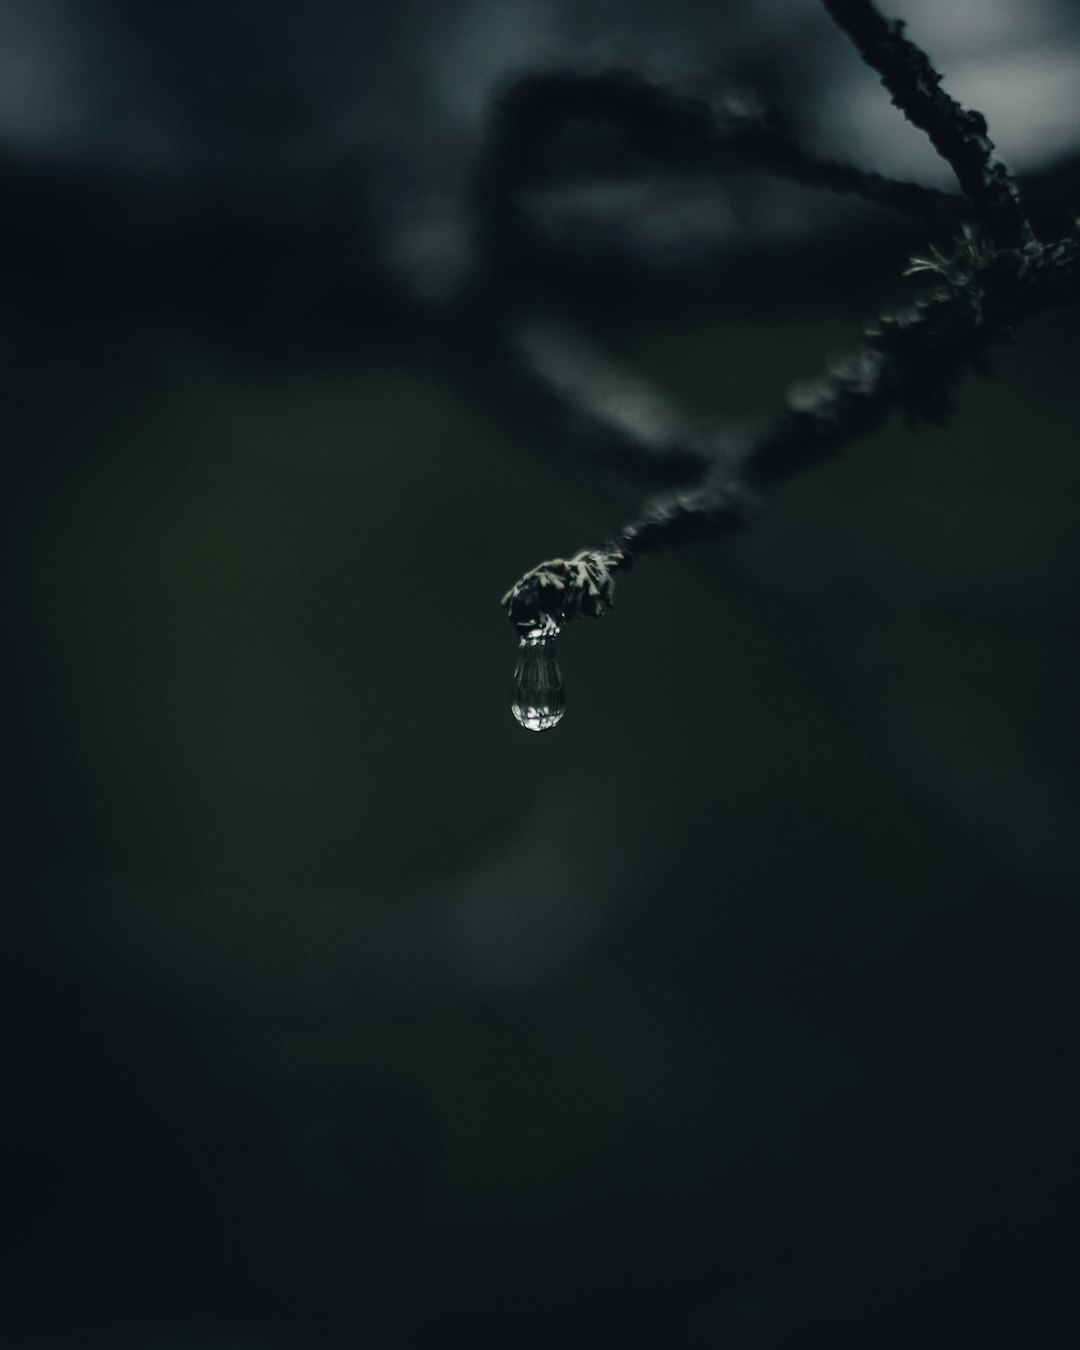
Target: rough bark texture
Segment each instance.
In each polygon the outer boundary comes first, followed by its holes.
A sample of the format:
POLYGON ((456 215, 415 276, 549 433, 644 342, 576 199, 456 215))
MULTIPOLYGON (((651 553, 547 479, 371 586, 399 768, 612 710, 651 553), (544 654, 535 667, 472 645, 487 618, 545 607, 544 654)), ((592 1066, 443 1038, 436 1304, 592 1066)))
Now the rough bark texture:
POLYGON ((831 17, 848 34, 867 64, 878 72, 894 103, 909 121, 926 133, 937 152, 949 163, 966 195, 996 242, 1004 246, 1030 245, 1034 237, 1011 172, 995 156, 983 114, 963 107, 941 89, 942 78, 923 51, 903 35, 903 21, 885 19, 868 0, 822 0, 831 17))
MULTIPOLYGON (((911 270, 935 273, 937 284, 909 305, 880 314, 865 326, 866 345, 830 363, 824 373, 789 390, 784 406, 761 424, 716 437, 716 459, 697 486, 652 502, 595 554, 613 567, 628 567, 636 553, 656 551, 698 537, 722 535, 745 524, 758 510, 765 490, 877 427, 890 412, 900 409, 911 422, 945 420, 950 410, 952 389, 966 369, 980 369, 986 348, 1010 340, 1018 323, 1034 312, 1080 301, 1080 231, 1075 227, 1051 244, 1038 243, 1009 170, 994 158, 982 115, 961 107, 940 88, 941 79, 923 52, 903 36, 901 23, 884 19, 867 0, 822 0, 829 13, 852 38, 866 62, 879 71, 897 106, 923 131, 952 166, 971 203, 975 223, 963 229, 950 256, 914 261, 911 270)), ((509 615, 516 623, 529 616, 514 607, 535 605, 536 589, 510 592, 509 615)), ((570 601, 566 614, 581 611, 570 601)))

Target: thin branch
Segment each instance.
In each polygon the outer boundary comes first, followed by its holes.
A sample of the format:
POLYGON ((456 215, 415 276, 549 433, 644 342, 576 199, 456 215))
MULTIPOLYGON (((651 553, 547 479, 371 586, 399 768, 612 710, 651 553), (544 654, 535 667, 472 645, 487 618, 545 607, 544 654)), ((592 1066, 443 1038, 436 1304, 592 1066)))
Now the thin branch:
POLYGON ((892 409, 905 409, 910 420, 945 420, 953 386, 966 368, 979 368, 986 347, 1009 339, 1018 323, 1038 310, 1080 301, 1080 230, 1078 226, 1051 245, 1039 245, 1021 206, 1010 172, 994 157, 982 115, 962 108, 939 88, 941 79, 921 50, 902 36, 902 24, 884 19, 868 0, 822 0, 879 74, 906 116, 925 131, 952 167, 984 223, 992 247, 984 247, 977 231, 967 226, 950 258, 937 253, 914 262, 910 270, 938 272, 940 285, 902 310, 884 313, 866 327, 866 345, 832 363, 821 376, 789 391, 785 407, 766 422, 725 443, 723 452, 697 489, 651 504, 601 548, 577 554, 571 569, 559 558, 531 570, 502 599, 512 621, 523 629, 545 618, 559 624, 583 612, 599 615, 613 603, 614 572, 630 567, 637 553, 655 551, 699 536, 719 536, 743 525, 755 513, 763 492, 852 439, 873 430, 892 409), (574 587, 576 577, 588 576, 597 592, 589 606, 574 587))
MULTIPOLYGON (((892 410, 905 409, 910 419, 943 421, 949 411, 952 388, 966 368, 978 369, 986 347, 1009 340, 1020 321, 1042 310, 1080 302, 1080 228, 1052 244, 1031 250, 982 251, 972 233, 963 236, 953 257, 939 262, 942 284, 906 308, 884 313, 866 327, 867 343, 855 352, 833 361, 820 377, 790 390, 784 409, 728 447, 728 451, 695 490, 650 504, 639 518, 623 526, 605 547, 578 556, 598 561, 610 582, 610 573, 631 566, 637 553, 653 552, 700 537, 716 537, 743 526, 757 512, 764 491, 813 464, 848 441, 875 429, 892 410)), ((581 597, 543 582, 552 569, 563 580, 558 559, 534 569, 503 598, 511 619, 520 626, 547 612, 561 623, 581 612, 601 613, 602 606, 582 611, 581 597)), ((612 604, 613 583, 603 589, 604 605, 612 604)))
POLYGON ((792 181, 840 194, 857 196, 871 203, 917 217, 939 217, 956 209, 959 200, 949 193, 908 181, 898 180, 817 155, 781 134, 770 134, 759 140, 748 132, 738 146, 750 161, 792 181))
POLYGON ((631 476, 670 484, 695 478, 728 452, 731 429, 710 421, 688 418, 645 382, 564 333, 553 336, 550 325, 522 324, 515 313, 520 307, 519 278, 534 271, 524 264, 535 252, 534 229, 523 194, 554 179, 634 171, 716 173, 744 163, 809 186, 854 195, 925 221, 944 222, 962 199, 911 183, 899 182, 815 155, 801 146, 769 116, 737 99, 720 104, 660 87, 623 68, 598 71, 529 73, 505 89, 496 107, 477 178, 475 195, 483 268, 484 324, 494 337, 502 390, 532 416, 566 431, 576 448, 613 464, 631 476))
POLYGON ((983 114, 963 107, 941 89, 942 78, 923 51, 903 35, 904 23, 881 16, 870 0, 822 0, 827 12, 851 39, 866 63, 878 72, 894 103, 909 121, 926 133, 935 149, 952 168, 959 183, 995 242, 1004 247, 1028 247, 1034 243, 1034 235, 1012 174, 995 156, 983 114))
POLYGON ((647 477, 668 484, 692 480, 710 467, 719 455, 728 432, 711 420, 690 418, 659 390, 604 355, 570 327, 550 320, 538 319, 516 325, 510 344, 519 361, 518 382, 530 381, 533 406, 544 411, 546 421, 562 423, 579 447, 587 449, 595 459, 612 463, 630 476, 647 477))
POLYGON ((586 549, 567 564, 560 558, 531 569, 503 598, 510 619, 521 628, 546 617, 560 624, 579 613, 600 614, 613 603, 614 573, 632 565, 635 553, 655 551, 700 535, 720 535, 747 522, 764 490, 879 425, 892 409, 905 408, 911 420, 945 420, 954 383, 967 367, 979 368, 984 349, 1011 337, 1016 325, 1038 310, 1080 301, 1080 226, 1047 246, 1037 243, 1009 171, 994 158, 981 113, 967 111, 947 95, 925 54, 902 36, 902 24, 884 19, 868 0, 822 0, 879 74, 905 116, 924 130, 955 171, 996 247, 984 248, 975 229, 966 228, 951 258, 918 259, 910 270, 940 273, 941 285, 898 312, 885 313, 866 327, 867 345, 832 363, 820 377, 791 390, 781 412, 740 439, 729 441, 698 489, 652 504, 600 549, 586 549), (574 585, 584 575, 596 592, 590 605, 574 585))
POLYGON ((482 177, 487 191, 502 195, 571 172, 597 175, 630 167, 699 172, 727 172, 734 164, 748 165, 804 185, 864 198, 872 203, 921 217, 939 216, 958 200, 950 194, 914 183, 895 180, 817 155, 800 145, 773 117, 736 99, 720 104, 658 86, 633 71, 617 68, 593 72, 543 72, 526 74, 503 92, 496 110, 482 177), (611 138, 563 135, 575 123, 614 126, 624 134, 623 143, 612 143, 611 138))

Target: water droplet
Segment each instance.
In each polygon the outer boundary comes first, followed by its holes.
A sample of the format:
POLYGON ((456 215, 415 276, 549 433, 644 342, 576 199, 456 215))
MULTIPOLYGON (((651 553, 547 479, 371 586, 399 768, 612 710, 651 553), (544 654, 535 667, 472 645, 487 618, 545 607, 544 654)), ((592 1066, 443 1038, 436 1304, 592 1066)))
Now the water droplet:
POLYGON ((543 731, 554 727, 561 719, 565 710, 565 697, 556 649, 556 639, 560 631, 559 624, 547 616, 533 625, 521 627, 520 651, 514 673, 513 714, 522 726, 533 731, 543 731))

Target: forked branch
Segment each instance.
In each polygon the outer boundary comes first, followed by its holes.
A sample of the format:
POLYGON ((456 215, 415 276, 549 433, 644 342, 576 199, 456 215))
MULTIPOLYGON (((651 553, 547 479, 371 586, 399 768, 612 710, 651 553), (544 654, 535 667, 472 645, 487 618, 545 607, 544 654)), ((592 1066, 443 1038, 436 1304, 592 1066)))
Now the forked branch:
MULTIPOLYGON (((911 270, 936 272, 936 286, 902 309, 884 312, 865 326, 865 345, 834 362, 819 376, 790 390, 782 409, 729 441, 697 487, 647 504, 638 518, 625 524, 606 545, 583 556, 599 560, 608 572, 630 566, 636 554, 656 551, 696 537, 716 537, 741 526, 756 512, 767 489, 878 426, 890 411, 902 410, 911 421, 942 421, 949 414, 952 389, 967 368, 979 368, 986 348, 1009 340, 1020 322, 1037 311, 1080 301, 1080 228, 1049 244, 1038 243, 1010 173, 994 156, 983 117, 951 100, 925 54, 903 35, 900 22, 885 19, 869 0, 823 0, 824 6, 875 69, 905 115, 925 132, 952 167, 971 204, 972 222, 957 236, 952 254, 918 261, 911 270)), ((583 610, 580 597, 561 587, 538 584, 554 564, 540 564, 503 598, 511 619, 520 626, 545 613, 562 622, 583 610)), ((613 587, 606 587, 605 601, 610 604, 613 587)))

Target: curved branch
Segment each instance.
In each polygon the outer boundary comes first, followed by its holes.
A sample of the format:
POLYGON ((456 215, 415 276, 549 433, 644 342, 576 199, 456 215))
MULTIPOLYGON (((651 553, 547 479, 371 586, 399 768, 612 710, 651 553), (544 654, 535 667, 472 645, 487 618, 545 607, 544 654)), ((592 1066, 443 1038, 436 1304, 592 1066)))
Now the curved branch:
POLYGON ((670 483, 692 479, 728 453, 731 429, 683 415, 643 381, 547 325, 519 323, 513 313, 521 301, 516 290, 535 252, 534 230, 523 193, 555 178, 628 171, 717 173, 744 163, 805 185, 854 195, 927 221, 942 222, 962 199, 911 183, 899 182, 815 155, 797 143, 769 117, 736 101, 718 105, 682 92, 666 90, 623 68, 598 71, 528 73, 506 88, 496 106, 476 183, 475 202, 485 268, 476 281, 485 326, 491 334, 506 391, 528 411, 569 431, 578 447, 634 476, 670 483))
MULTIPOLYGON (((822 0, 829 12, 853 39, 866 60, 878 70, 902 112, 925 131, 951 166, 984 221, 993 247, 984 247, 975 230, 966 227, 952 256, 916 261, 910 270, 938 272, 941 284, 906 308, 881 315, 866 327, 867 344, 830 364, 823 375, 789 391, 785 407, 767 421, 728 443, 697 489, 648 505, 639 518, 624 525, 602 549, 583 552, 578 558, 606 570, 605 602, 613 602, 613 571, 630 566, 636 553, 655 551, 698 536, 723 534, 745 523, 765 490, 878 425, 891 410, 903 408, 911 420, 945 420, 953 386, 966 367, 979 368, 986 347, 1010 338, 1016 324, 1035 311, 1080 300, 1080 226, 1047 247, 1037 243, 1010 173, 994 156, 982 115, 962 108, 940 89, 940 79, 921 50, 902 36, 902 24, 884 19, 868 0, 822 0)), ((503 598, 510 617, 519 626, 546 614, 561 621, 587 610, 573 591, 572 575, 563 587, 526 583, 529 578, 547 577, 555 564, 540 564, 503 598)))
POLYGON ((667 484, 695 479, 715 462, 731 432, 711 419, 691 418, 661 392, 599 351, 567 325, 539 318, 516 325, 509 345, 519 361, 521 376, 533 383, 532 402, 538 408, 543 404, 548 419, 562 421, 578 443, 588 449, 596 459, 613 463, 630 476, 648 476, 667 484))
POLYGON ((504 91, 498 103, 481 178, 487 191, 498 196, 567 173, 598 175, 634 167, 712 173, 727 171, 734 165, 754 167, 801 184, 863 198, 875 204, 920 217, 938 217, 958 203, 954 195, 911 182, 896 180, 818 155, 802 146, 772 116, 733 100, 723 105, 659 86, 630 70, 615 68, 592 72, 537 72, 524 75, 504 91), (622 144, 602 135, 565 136, 575 121, 597 130, 614 127, 625 135, 622 144))
MULTIPOLYGON (((1033 253, 1015 249, 983 254, 969 234, 963 238, 953 259, 942 261, 942 285, 901 310, 884 313, 866 327, 867 344, 832 363, 822 375, 789 391, 785 406, 771 418, 736 441, 695 490, 649 504, 638 518, 624 525, 597 554, 608 560, 608 568, 628 568, 637 553, 653 552, 700 537, 723 535, 745 524, 758 508, 762 493, 875 427, 893 410, 903 409, 912 420, 943 421, 949 411, 951 389, 966 368, 979 368, 986 347, 1009 340, 1018 322, 1041 310, 1080 302, 1080 229, 1033 253)), ((534 615, 528 607, 543 603, 548 593, 530 589, 516 603, 514 590, 507 598, 510 617, 518 624, 534 615)), ((559 597, 563 618, 581 610, 572 597, 559 597)))

